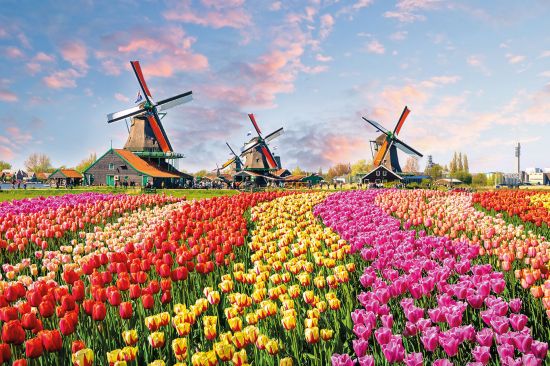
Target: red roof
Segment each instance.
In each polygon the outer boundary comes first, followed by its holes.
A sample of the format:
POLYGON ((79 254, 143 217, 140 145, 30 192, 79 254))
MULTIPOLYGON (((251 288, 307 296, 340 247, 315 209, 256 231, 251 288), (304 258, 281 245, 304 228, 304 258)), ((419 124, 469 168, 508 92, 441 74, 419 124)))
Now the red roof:
POLYGON ((62 174, 68 178, 78 179, 79 178, 83 178, 82 174, 77 171, 73 169, 60 169, 61 174, 62 174))
POLYGON ((146 175, 156 178, 179 178, 179 175, 178 175, 163 171, 153 166, 146 161, 142 159, 129 150, 121 149, 114 149, 115 152, 125 160, 133 167, 140 172, 146 175))

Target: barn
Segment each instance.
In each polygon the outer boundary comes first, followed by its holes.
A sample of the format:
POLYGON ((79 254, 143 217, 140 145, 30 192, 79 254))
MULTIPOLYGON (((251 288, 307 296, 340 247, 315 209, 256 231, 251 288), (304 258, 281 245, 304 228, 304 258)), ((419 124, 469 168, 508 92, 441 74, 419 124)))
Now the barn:
POLYGON ((377 184, 381 184, 394 181, 401 181, 403 178, 389 169, 384 166, 385 165, 380 165, 364 176, 363 175, 362 182, 364 184, 373 183, 377 184))
POLYGON ((99 158, 88 168, 84 172, 85 181, 88 185, 99 186, 137 186, 141 187, 150 186, 158 188, 162 188, 183 187, 190 184, 194 178, 190 175, 180 172, 168 164, 146 160, 138 156, 129 150, 123 149, 111 149, 99 158))
POLYGON ((82 184, 83 179, 83 175, 79 172, 73 169, 60 169, 55 170, 51 175, 48 176, 49 185, 53 187, 60 187, 77 186, 82 184))

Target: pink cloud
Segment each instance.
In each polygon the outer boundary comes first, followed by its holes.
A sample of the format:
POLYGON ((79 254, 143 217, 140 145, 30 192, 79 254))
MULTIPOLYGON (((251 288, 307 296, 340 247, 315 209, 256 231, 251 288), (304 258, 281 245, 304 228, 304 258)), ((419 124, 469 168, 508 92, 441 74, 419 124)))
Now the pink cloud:
POLYGON ((350 15, 350 17, 356 12, 360 11, 360 10, 369 6, 373 3, 373 0, 358 0, 353 3, 353 4, 345 6, 342 8, 337 12, 337 16, 342 15, 350 15))
POLYGON ((408 32, 406 31, 400 31, 393 33, 390 35, 390 39, 394 40, 395 41, 400 41, 406 39, 408 32))
POLYGON ((114 96, 115 99, 122 102, 129 102, 130 100, 129 98, 124 95, 120 93, 115 93, 114 96))
POLYGON ((21 131, 18 127, 12 126, 5 128, 5 130, 11 142, 17 145, 20 145, 25 144, 31 141, 32 140, 32 136, 30 133, 21 131))
POLYGON ((334 18, 329 14, 324 14, 320 19, 320 28, 319 35, 321 39, 325 39, 330 34, 335 23, 334 18))
POLYGON ((42 67, 40 63, 34 62, 30 62, 26 64, 26 68, 30 75, 34 75, 38 73, 42 70, 42 67))
POLYGON ((0 101, 7 102, 17 102, 18 100, 18 96, 14 93, 8 90, 4 89, 0 89, 0 101))
POLYGON ((329 136, 323 141, 325 146, 322 153, 322 158, 331 164, 344 163, 353 162, 357 160, 357 152, 366 152, 370 150, 369 142, 363 138, 343 135, 336 135, 334 136, 329 136))
POLYGON ((106 74, 109 75, 119 75, 121 72, 121 67, 115 60, 109 59, 110 60, 106 60, 102 61, 102 67, 106 74))
POLYGON ((72 88, 76 87, 76 78, 83 76, 79 72, 73 69, 68 69, 64 70, 57 71, 47 76, 42 79, 46 86, 53 89, 72 88))
MULTIPOLYGON (((251 25, 252 23, 252 19, 249 13, 244 8, 228 6, 229 7, 211 6, 216 10, 199 13, 196 9, 192 7, 188 1, 185 1, 177 7, 168 11, 163 14, 167 20, 196 24, 217 29, 226 27, 238 29, 242 29, 251 25)), ((223 4, 225 2, 207 1, 209 3, 223 4)), ((237 7, 240 2, 231 2, 237 7)))
POLYGON ((445 3, 441 0, 399 0, 396 5, 396 11, 388 11, 384 13, 384 17, 397 19, 398 21, 406 23, 409 22, 413 22, 419 20, 424 20, 427 18, 425 16, 414 12, 424 10, 432 10, 438 8, 445 3))
POLYGON ((378 41, 377 40, 373 40, 367 44, 367 51, 370 53, 380 54, 384 54, 385 53, 385 49, 383 45, 378 41))
POLYGON ((527 58, 523 55, 518 55, 510 54, 506 54, 506 58, 510 64, 516 64, 524 61, 527 58))
POLYGON ((246 0, 201 0, 201 3, 207 7, 218 9, 223 9, 235 7, 240 7, 244 5, 245 1, 246 0))
POLYGON ((23 52, 18 48, 16 47, 7 47, 5 51, 5 54, 7 57, 12 59, 23 58, 24 56, 23 52))
POLYGON ((13 150, 6 146, 2 144, 1 146, 0 144, 0 156, 3 159, 9 160, 14 158, 15 156, 15 154, 13 150))
POLYGON ((326 56, 321 54, 317 54, 316 56, 316 60, 320 62, 329 62, 333 60, 333 58, 329 56, 326 56))
POLYGON ((282 2, 280 1, 275 1, 269 6, 269 10, 274 11, 279 11, 282 7, 282 2))
POLYGON ((71 41, 66 43, 62 46, 60 51, 63 59, 70 63, 72 66, 80 70, 84 71, 88 69, 87 59, 88 55, 86 47, 82 42, 78 41, 71 41))
POLYGON ((43 52, 39 52, 34 56, 33 60, 39 62, 53 62, 55 59, 55 57, 51 55, 49 55, 43 52))

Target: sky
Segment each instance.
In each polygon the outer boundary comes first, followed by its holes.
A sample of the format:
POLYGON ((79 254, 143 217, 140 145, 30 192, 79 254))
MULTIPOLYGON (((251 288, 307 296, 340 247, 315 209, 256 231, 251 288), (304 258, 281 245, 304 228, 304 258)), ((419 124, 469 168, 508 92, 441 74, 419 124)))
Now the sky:
POLYGON ((377 137, 376 131, 361 119, 362 115, 392 129, 406 104, 411 111, 399 137, 425 155, 418 163, 422 169, 429 154, 436 163, 447 164, 456 150, 467 154, 471 172, 515 171, 514 144, 522 142, 522 167, 550 167, 550 0, 489 0, 485 1, 451 0, 357 0, 265 1, 261 0, 97 1, 25 1, 3 0, 0 22, 0 158, 21 169, 28 155, 35 152, 49 155, 54 166, 74 166, 91 153, 104 154, 111 146, 121 149, 128 135, 124 121, 108 124, 105 115, 133 106, 139 87, 128 61, 139 60, 154 98, 160 100, 192 89, 195 100, 170 110, 162 122, 175 151, 185 154, 178 167, 189 172, 214 168, 229 158, 225 142, 240 148, 252 127, 246 113, 254 113, 264 134, 283 126, 286 132, 270 145, 286 167, 325 171, 334 164, 372 158, 369 141, 377 137))

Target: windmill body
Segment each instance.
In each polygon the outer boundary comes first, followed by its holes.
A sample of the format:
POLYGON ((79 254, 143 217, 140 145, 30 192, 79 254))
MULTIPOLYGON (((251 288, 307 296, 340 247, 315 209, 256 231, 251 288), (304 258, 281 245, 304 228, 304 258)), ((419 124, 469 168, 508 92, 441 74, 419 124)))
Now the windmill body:
POLYGON ((376 154, 373 154, 373 163, 375 167, 384 166, 390 170, 397 173, 402 172, 398 159, 397 148, 412 156, 420 157, 424 156, 419 152, 398 138, 398 135, 410 111, 407 106, 405 107, 393 131, 388 130, 377 122, 366 118, 362 117, 367 123, 374 127, 377 131, 382 133, 376 138, 377 139, 372 141, 376 154))

